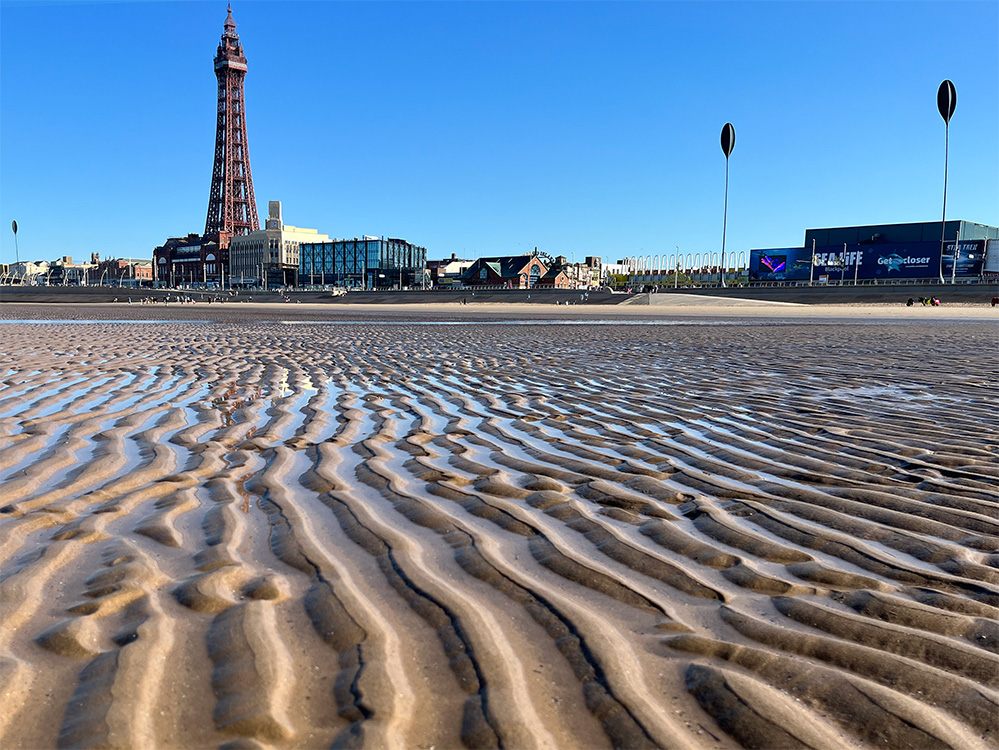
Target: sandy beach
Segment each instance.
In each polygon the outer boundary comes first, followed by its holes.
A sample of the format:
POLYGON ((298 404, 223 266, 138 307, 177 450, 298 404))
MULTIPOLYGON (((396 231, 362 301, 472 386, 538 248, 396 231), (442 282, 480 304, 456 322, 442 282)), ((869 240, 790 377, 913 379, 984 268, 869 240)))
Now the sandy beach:
POLYGON ((396 320, 451 322, 458 321, 489 321, 591 320, 601 324, 610 321, 682 321, 694 318, 722 318, 734 321, 755 318, 777 321, 790 318, 824 320, 828 319, 937 321, 970 320, 999 322, 999 306, 991 307, 985 294, 979 302, 950 302, 938 307, 891 303, 803 304, 736 298, 722 298, 688 294, 658 294, 652 296, 652 304, 642 303, 648 295, 637 295, 624 304, 606 305, 531 303, 516 302, 476 303, 473 295, 465 298, 471 302, 436 302, 425 304, 275 303, 245 302, 177 304, 139 304, 140 296, 133 298, 123 295, 118 303, 56 304, 7 303, 0 306, 0 320, 33 319, 126 320, 134 319, 213 320, 218 322, 396 320))
POLYGON ((640 748, 986 748, 999 746, 999 378, 999 307, 673 302, 648 306, 554 306, 96 305, 2 305, 0 313, 0 742, 1 748, 640 748))

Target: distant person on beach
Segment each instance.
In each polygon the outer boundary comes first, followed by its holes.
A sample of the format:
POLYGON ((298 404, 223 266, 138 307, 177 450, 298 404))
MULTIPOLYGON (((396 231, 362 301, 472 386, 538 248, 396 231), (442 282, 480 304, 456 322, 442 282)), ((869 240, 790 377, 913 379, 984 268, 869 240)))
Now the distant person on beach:
POLYGON ((910 307, 913 306, 913 298, 908 298, 906 305, 910 307))
POLYGON ((999 303, 999 296, 994 296, 991 301, 991 305, 992 307, 996 307, 999 303))

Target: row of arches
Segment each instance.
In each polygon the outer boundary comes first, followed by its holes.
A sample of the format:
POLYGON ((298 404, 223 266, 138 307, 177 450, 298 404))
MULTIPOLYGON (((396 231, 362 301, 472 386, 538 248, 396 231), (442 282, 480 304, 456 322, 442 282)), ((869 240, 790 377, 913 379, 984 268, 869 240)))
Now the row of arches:
MULTIPOLYGON (((675 270, 686 271, 702 271, 707 272, 710 268, 717 272, 720 265, 720 252, 710 252, 706 253, 679 253, 655 255, 633 256, 625 259, 624 262, 634 274, 648 274, 669 273, 675 270)), ((746 252, 741 252, 727 254, 726 265, 729 269, 742 270, 747 268, 748 256, 746 252)))

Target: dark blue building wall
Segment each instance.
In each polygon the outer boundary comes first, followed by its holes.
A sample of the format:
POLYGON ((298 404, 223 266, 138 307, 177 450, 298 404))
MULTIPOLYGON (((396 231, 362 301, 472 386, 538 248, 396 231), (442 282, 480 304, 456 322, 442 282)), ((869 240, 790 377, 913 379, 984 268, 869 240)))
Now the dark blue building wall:
MULTIPOLYGON (((941 222, 910 223, 813 229, 806 230, 804 246, 810 249, 814 238, 816 247, 824 247, 860 244, 892 244, 941 241, 941 222)), ((999 239, 999 227, 958 220, 946 222, 945 238, 953 241, 956 231, 960 228, 961 240, 978 240, 999 239)))

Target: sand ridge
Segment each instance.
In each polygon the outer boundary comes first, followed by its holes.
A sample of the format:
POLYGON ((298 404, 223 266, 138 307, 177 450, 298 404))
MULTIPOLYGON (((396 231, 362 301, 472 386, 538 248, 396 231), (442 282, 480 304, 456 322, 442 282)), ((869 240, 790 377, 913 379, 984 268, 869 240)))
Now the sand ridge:
POLYGON ((786 322, 606 326, 494 324, 438 326, 414 322, 284 324, 282 312, 263 310, 231 321, 2 325, 6 344, 0 356, 0 680, 0 745, 7 747, 571 747, 990 747, 999 742, 999 490, 996 371, 984 353, 995 343, 995 325, 968 320, 847 326, 786 322))

